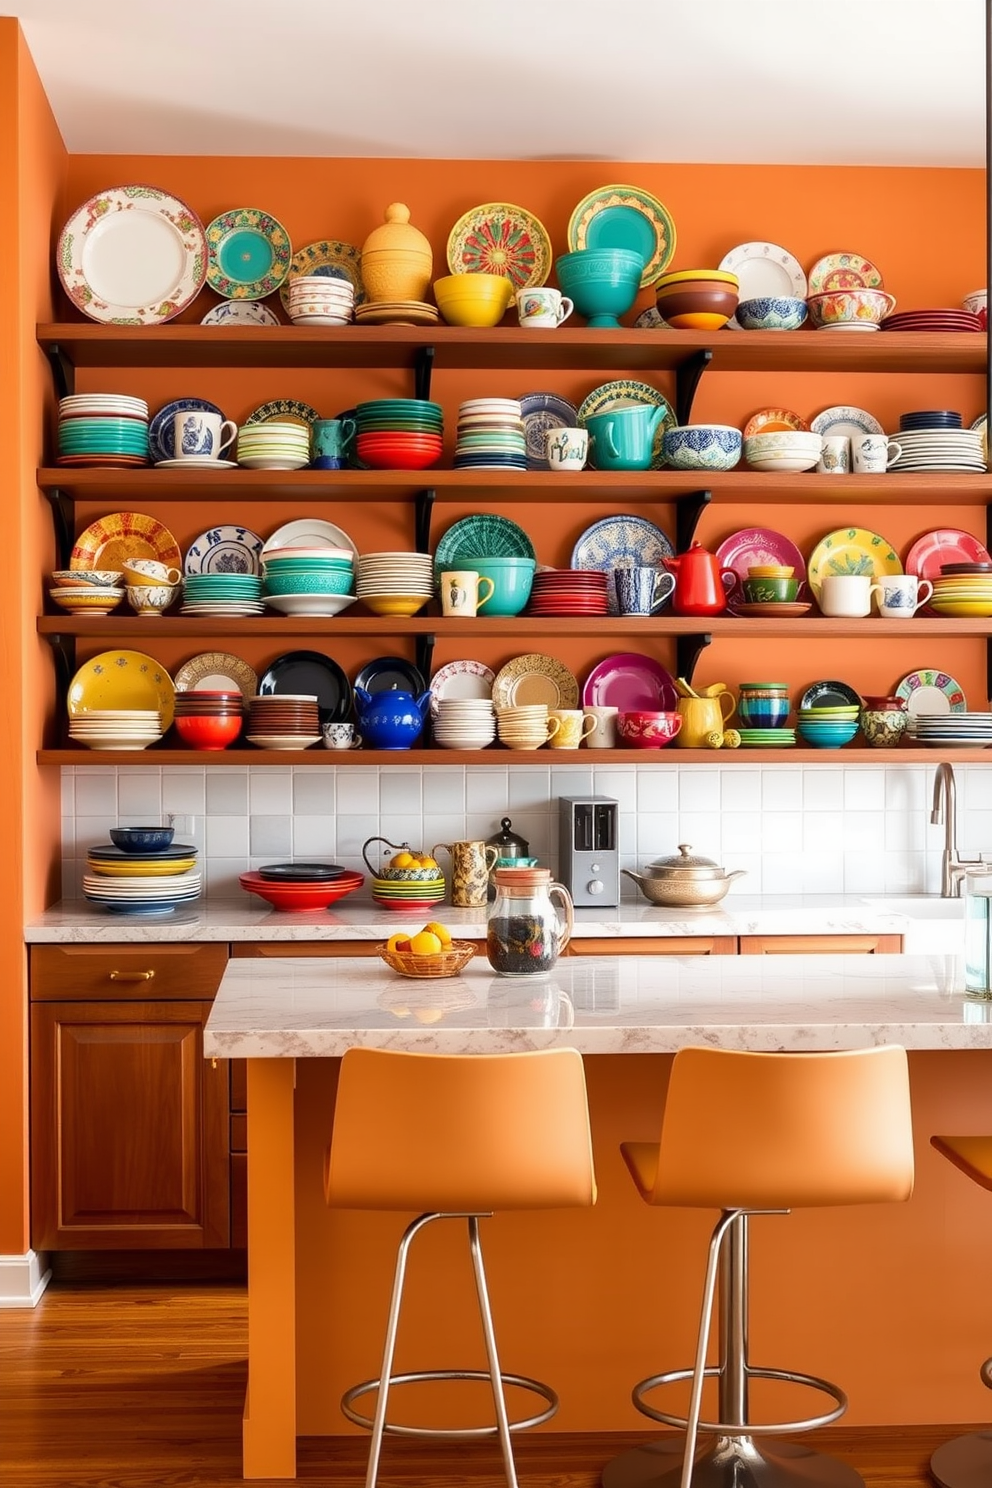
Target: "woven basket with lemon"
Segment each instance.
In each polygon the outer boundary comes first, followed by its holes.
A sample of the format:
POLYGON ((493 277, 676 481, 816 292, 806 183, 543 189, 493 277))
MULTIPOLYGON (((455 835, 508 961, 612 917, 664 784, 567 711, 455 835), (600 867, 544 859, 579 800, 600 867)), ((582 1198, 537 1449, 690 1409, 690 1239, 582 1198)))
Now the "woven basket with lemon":
POLYGON ((455 976, 477 951, 472 942, 454 940, 446 927, 437 921, 431 921, 413 936, 402 932, 392 935, 386 944, 377 947, 377 952, 393 970, 404 976, 423 979, 455 976))

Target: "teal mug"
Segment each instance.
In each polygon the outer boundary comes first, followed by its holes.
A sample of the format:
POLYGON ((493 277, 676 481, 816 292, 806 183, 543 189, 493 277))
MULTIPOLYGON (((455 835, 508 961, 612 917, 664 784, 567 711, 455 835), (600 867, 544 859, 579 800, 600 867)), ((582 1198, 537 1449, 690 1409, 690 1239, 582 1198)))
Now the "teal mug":
POLYGON ((632 405, 611 409, 588 417, 585 422, 592 444, 591 457, 597 469, 631 470, 648 469, 653 461, 655 434, 666 412, 665 408, 646 405, 632 405))
POLYGON ((312 426, 311 435, 311 462, 314 469, 340 469, 344 465, 347 452, 356 431, 356 423, 352 418, 316 420, 312 426))

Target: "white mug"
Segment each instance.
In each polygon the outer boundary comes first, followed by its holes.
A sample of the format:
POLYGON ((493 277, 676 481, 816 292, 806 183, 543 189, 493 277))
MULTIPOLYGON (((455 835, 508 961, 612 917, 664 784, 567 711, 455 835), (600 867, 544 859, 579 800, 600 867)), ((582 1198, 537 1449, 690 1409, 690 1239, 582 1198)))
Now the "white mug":
POLYGON ((219 459, 224 450, 232 444, 238 433, 238 426, 232 421, 222 419, 220 415, 199 409, 175 413, 173 420, 174 446, 174 459, 195 458, 199 460, 208 459, 219 459))
POLYGON ((902 456, 903 451, 898 442, 883 434, 863 434, 855 437, 851 440, 854 473, 883 473, 902 456))
POLYGON ((357 734, 353 724, 349 722, 328 721, 323 724, 322 730, 324 747, 328 749, 343 750, 349 750, 359 748, 362 743, 361 736, 357 734))
POLYGON ((827 575, 822 579, 818 603, 824 616, 852 618, 865 617, 871 613, 872 596, 881 593, 881 589, 875 584, 873 575, 845 575, 827 575))
POLYGON ((822 449, 820 459, 816 467, 817 473, 836 474, 849 474, 851 469, 851 442, 849 436, 825 436, 822 440, 822 449))
POLYGON ((544 287, 521 289, 516 296, 519 323, 522 327, 535 328, 555 328, 562 323, 572 314, 574 307, 572 300, 564 296, 556 289, 544 287))
POLYGON ((550 470, 559 471, 580 471, 585 467, 588 451, 588 434, 585 429, 560 427, 548 431, 546 437, 546 456, 550 470))
POLYGON ((610 706, 585 706, 583 710, 584 720, 593 720, 593 726, 583 741, 588 748, 614 748, 617 743, 617 729, 616 722, 619 708, 610 706))
POLYGON ((883 576, 878 580, 879 596, 879 613, 882 618, 899 619, 911 618, 931 597, 933 590, 930 581, 908 574, 883 576))

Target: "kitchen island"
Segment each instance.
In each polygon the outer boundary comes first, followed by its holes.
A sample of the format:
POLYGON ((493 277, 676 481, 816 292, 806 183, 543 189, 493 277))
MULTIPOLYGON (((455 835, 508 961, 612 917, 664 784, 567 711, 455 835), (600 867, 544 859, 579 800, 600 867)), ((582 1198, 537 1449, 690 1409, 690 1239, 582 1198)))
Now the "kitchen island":
MULTIPOLYGON (((837 1379, 851 1396, 851 1423, 974 1421, 987 1412, 976 1366, 987 1350, 992 1294, 971 1263, 992 1220, 980 1197, 928 1148, 931 1131, 982 1130, 992 1119, 992 1003, 964 997, 962 963, 954 955, 738 958, 564 957, 546 978, 501 979, 479 957, 457 978, 427 983, 400 978, 375 959, 230 961, 204 1034, 206 1054, 249 1059, 249 1388, 244 1433, 245 1477, 294 1476, 296 1436, 347 1432, 337 1401, 350 1384, 376 1375, 395 1243, 404 1222, 402 1215, 334 1213, 324 1207, 320 1173, 332 1116, 338 1056, 354 1045, 467 1054, 571 1045, 586 1055, 600 1198, 592 1211, 498 1216, 483 1227, 504 1367, 551 1381, 562 1397, 556 1430, 629 1430, 644 1426, 628 1400, 634 1380, 690 1358, 705 1240, 713 1215, 702 1211, 651 1211, 638 1200, 618 1154, 619 1141, 656 1135, 671 1053, 688 1043, 763 1050, 817 1050, 899 1042, 910 1049, 918 1166, 917 1192, 910 1204, 807 1212, 755 1222, 752 1293, 756 1361, 810 1370, 837 1379)), ((399 1368, 464 1367, 478 1355, 467 1262, 454 1235, 438 1233, 417 1260, 400 1337, 399 1368)))

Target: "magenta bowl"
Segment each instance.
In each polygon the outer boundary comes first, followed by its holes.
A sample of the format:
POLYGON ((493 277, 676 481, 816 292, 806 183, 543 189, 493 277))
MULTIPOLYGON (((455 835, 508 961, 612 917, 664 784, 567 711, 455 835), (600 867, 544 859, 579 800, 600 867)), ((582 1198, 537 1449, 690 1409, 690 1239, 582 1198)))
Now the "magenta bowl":
POLYGON ((617 729, 620 736, 628 746, 644 748, 661 748, 672 742, 680 731, 682 724, 682 716, 674 712, 652 711, 619 712, 617 719, 617 729))

